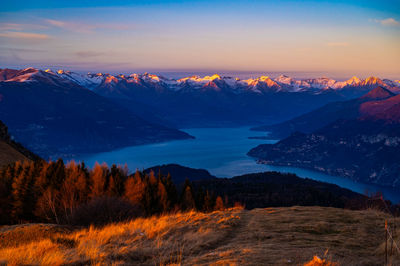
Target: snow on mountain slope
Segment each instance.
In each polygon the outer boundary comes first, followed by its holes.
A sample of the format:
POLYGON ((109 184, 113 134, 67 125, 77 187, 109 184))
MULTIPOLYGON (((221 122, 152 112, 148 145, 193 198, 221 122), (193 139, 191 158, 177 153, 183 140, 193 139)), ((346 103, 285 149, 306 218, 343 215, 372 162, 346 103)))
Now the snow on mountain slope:
POLYGON ((355 86, 359 85, 362 82, 358 77, 354 76, 348 80, 341 82, 336 82, 333 86, 334 89, 339 89, 343 88, 347 86, 355 86))
POLYGON ((321 77, 323 78, 309 79, 304 80, 311 85, 310 86, 311 88, 322 89, 326 89, 333 88, 334 84, 338 81, 325 77, 321 77))
MULTIPOLYGON (((172 79, 161 76, 148 73, 124 75, 123 74, 115 75, 100 73, 95 73, 81 74, 74 72, 62 70, 53 71, 49 69, 43 71, 32 68, 28 68, 18 72, 19 74, 13 78, 13 74, 8 73, 8 80, 19 81, 21 82, 34 80, 39 77, 45 72, 76 83, 91 90, 102 86, 112 89, 118 87, 128 88, 130 83, 143 88, 155 88, 160 91, 190 92, 195 91, 220 91, 225 90, 236 94, 245 93, 253 93, 260 94, 278 92, 303 92, 320 93, 326 90, 332 89, 341 92, 355 91, 354 94, 362 94, 366 91, 377 86, 381 86, 395 93, 400 93, 400 81, 386 79, 382 80, 376 77, 370 77, 364 80, 359 79, 355 76, 345 81, 338 81, 326 77, 300 80, 285 75, 281 75, 274 79, 267 76, 261 76, 256 78, 242 79, 231 77, 221 76, 217 74, 202 77, 198 76, 191 76, 178 79, 172 79)), ((0 80, 5 80, 5 74, 0 74, 0 80)))
POLYGON ((274 80, 278 83, 285 87, 288 91, 297 92, 305 89, 309 89, 311 86, 309 83, 303 80, 297 80, 293 78, 289 77, 285 75, 280 75, 274 80))

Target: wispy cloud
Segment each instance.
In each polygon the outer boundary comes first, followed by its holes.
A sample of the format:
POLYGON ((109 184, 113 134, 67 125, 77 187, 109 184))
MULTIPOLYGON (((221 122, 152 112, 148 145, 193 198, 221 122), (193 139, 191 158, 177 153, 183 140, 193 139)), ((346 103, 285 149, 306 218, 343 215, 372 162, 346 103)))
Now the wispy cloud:
POLYGON ((39 30, 48 29, 48 26, 36 24, 26 24, 16 23, 12 23, 2 22, 4 23, 0 23, 0 30, 3 31, 14 31, 39 30))
POLYGON ((25 32, 8 31, 6 32, 0 32, 0 37, 10 38, 23 39, 35 39, 40 40, 49 39, 49 36, 46 34, 33 33, 25 32))
POLYGON ((327 44, 326 42, 326 46, 333 47, 346 47, 350 45, 348 42, 328 42, 327 44))
POLYGON ((396 20, 393 18, 387 18, 385 19, 380 20, 378 19, 374 19, 373 21, 380 24, 384 26, 400 26, 400 22, 396 20))
POLYGON ((0 53, 1 51, 5 51, 9 52, 10 51, 24 53, 44 53, 48 51, 46 50, 38 49, 24 48, 20 48, 4 47, 0 47, 0 53))
POLYGON ((22 30, 23 28, 21 24, 11 23, 0 23, 0 30, 22 30))
POLYGON ((121 24, 110 23, 108 24, 91 24, 80 22, 75 22, 65 21, 50 19, 46 19, 43 21, 49 25, 55 27, 74 32, 83 33, 91 33, 95 31, 100 29, 117 30, 125 30, 134 29, 135 27, 131 25, 121 24))
POLYGON ((64 21, 49 19, 45 19, 45 22, 50 25, 55 27, 70 31, 82 33, 89 33, 94 31, 96 27, 92 25, 82 23, 74 22, 64 21))
POLYGON ((99 56, 104 55, 104 53, 92 51, 79 51, 75 53, 76 56, 81 57, 89 58, 90 57, 95 57, 99 56))

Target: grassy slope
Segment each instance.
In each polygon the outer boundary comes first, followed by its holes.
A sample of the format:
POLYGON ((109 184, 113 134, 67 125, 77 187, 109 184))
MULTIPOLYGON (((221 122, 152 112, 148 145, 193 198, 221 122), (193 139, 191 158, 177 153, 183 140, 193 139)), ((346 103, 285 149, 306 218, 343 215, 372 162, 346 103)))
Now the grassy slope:
MULTIPOLYGON (((323 256, 328 249, 327 258, 342 265, 383 265, 384 214, 373 211, 352 211, 332 208, 314 207, 291 207, 247 210, 234 209, 206 214, 193 212, 140 219, 118 224, 112 224, 102 228, 77 229, 43 224, 16 226, 7 226, 0 228, 0 261, 18 264, 51 264, 74 263, 106 265, 130 265, 135 264, 152 265, 181 264, 264 265, 274 264, 283 265, 298 265, 311 260, 314 255, 323 256)), ((394 265, 400 264, 400 257, 397 255, 394 265)))
POLYGON ((16 150, 8 144, 0 140, 0 167, 16 161, 20 161, 27 160, 27 158, 22 154, 16 150))

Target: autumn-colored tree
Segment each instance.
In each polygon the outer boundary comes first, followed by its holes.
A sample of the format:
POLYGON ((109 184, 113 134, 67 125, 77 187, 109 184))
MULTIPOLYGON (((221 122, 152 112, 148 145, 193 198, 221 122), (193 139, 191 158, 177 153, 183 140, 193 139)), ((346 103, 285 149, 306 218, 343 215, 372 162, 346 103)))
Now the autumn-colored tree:
POLYGON ((51 184, 53 188, 59 188, 62 183, 64 182, 65 178, 65 167, 64 163, 62 159, 58 159, 55 163, 54 168, 54 172, 51 179, 51 184))
POLYGON ((14 180, 12 184, 13 205, 12 210, 12 215, 15 221, 27 221, 33 217, 32 212, 34 203, 33 184, 34 180, 33 175, 33 162, 25 161, 21 167, 22 169, 19 173, 14 180))
POLYGON ((223 210, 224 208, 224 203, 221 197, 222 196, 218 196, 216 199, 215 206, 215 210, 223 210))
POLYGON ((204 197, 204 201, 203 210, 207 212, 212 211, 214 209, 215 201, 213 199, 213 195, 210 194, 208 190, 207 190, 204 197))
POLYGON ((106 164, 101 165, 96 162, 94 167, 90 174, 91 183, 90 196, 91 199, 105 195, 106 184, 107 178, 107 174, 108 168, 106 164))
POLYGON ((66 177, 61 187, 60 194, 60 202, 63 213, 63 217, 66 221, 70 220, 74 210, 78 207, 77 206, 87 201, 87 196, 88 191, 87 186, 87 178, 84 172, 79 165, 74 162, 76 161, 71 161, 66 168, 66 177))
POLYGON ((1 171, 0 172, 0 224, 10 224, 11 222, 11 218, 10 214, 12 210, 13 197, 12 188, 12 184, 14 180, 15 166, 16 165, 9 165, 1 171))
POLYGON ((154 171, 150 171, 149 176, 149 184, 152 186, 156 186, 158 182, 156 177, 154 173, 154 171))
POLYGON ((110 176, 107 190, 107 194, 110 196, 122 196, 122 195, 124 191, 124 184, 126 180, 127 174, 127 170, 126 168, 124 169, 113 164, 110 170, 110 176))
MULTIPOLYGON (((191 210, 195 209, 209 211, 216 209, 223 209, 225 205, 221 197, 217 198, 217 204, 213 193, 205 192, 200 188, 195 191, 188 179, 185 181, 180 197, 170 175, 163 176, 160 171, 156 177, 152 171, 148 174, 136 171, 134 175, 128 176, 128 171, 126 165, 124 168, 114 165, 110 168, 105 165, 96 164, 92 170, 88 170, 83 162, 79 164, 73 161, 64 166, 64 161, 60 159, 55 162, 46 162, 42 160, 33 162, 18 162, 0 169, 0 223, 5 223, 38 221, 56 223, 73 223, 77 221, 78 213, 91 213, 84 211, 91 206, 107 206, 119 211, 111 213, 124 213, 128 215, 134 212, 134 217, 145 214, 150 215, 177 210, 191 210)), ((107 220, 115 219, 107 212, 109 216, 107 220)), ((102 214, 102 210, 97 210, 98 214, 102 214)), ((89 214, 87 222, 92 218, 89 214)))
POLYGON ((168 197, 170 204, 171 209, 177 207, 178 203, 178 199, 179 199, 177 190, 172 180, 172 178, 170 174, 168 173, 167 177, 164 180, 164 185, 168 195, 168 197))
POLYGON ((49 186, 41 195, 38 200, 36 206, 35 214, 43 220, 50 222, 60 223, 60 217, 59 219, 60 211, 60 192, 55 189, 49 186))
POLYGON ((193 189, 188 179, 186 179, 183 188, 183 190, 181 198, 181 206, 182 210, 193 210, 196 208, 195 199, 193 194, 193 189))
POLYGON ((125 184, 125 190, 124 197, 129 200, 128 201, 134 205, 135 205, 139 206, 143 208, 144 206, 144 199, 146 190, 146 186, 142 179, 142 177, 139 171, 136 171, 134 175, 127 178, 127 180, 125 184))
POLYGON ((159 180, 157 189, 157 197, 159 201, 159 208, 161 212, 166 212, 170 210, 170 202, 168 198, 168 194, 166 189, 164 185, 161 180, 160 178, 159 180))

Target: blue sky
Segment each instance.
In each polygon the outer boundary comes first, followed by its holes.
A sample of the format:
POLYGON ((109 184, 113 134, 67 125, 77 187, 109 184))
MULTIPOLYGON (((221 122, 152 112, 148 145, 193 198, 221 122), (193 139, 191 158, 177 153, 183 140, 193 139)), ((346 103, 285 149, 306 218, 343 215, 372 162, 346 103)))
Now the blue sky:
POLYGON ((322 73, 333 76, 372 75, 400 79, 400 1, 394 1, 26 1, 22 2, 8 1, 3 3, 0 13, 0 67, 23 67, 27 66, 61 68, 83 71, 106 71, 113 72, 198 70, 288 72, 300 71, 322 73))

